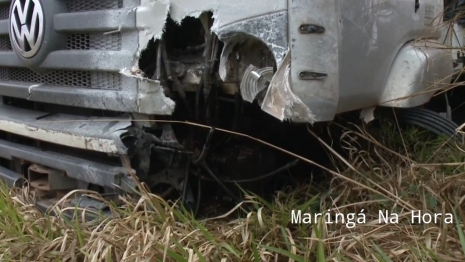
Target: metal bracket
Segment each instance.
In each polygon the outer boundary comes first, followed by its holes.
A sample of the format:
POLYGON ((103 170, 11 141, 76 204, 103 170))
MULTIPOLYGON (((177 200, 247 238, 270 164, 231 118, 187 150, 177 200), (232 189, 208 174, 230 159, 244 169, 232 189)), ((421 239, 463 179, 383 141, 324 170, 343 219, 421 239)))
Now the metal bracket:
POLYGON ((322 34, 325 32, 325 28, 321 26, 310 24, 304 24, 299 27, 300 34, 322 34))
POLYGON ((323 73, 308 71, 303 71, 299 72, 299 78, 302 80, 318 80, 327 78, 328 76, 327 74, 323 73))

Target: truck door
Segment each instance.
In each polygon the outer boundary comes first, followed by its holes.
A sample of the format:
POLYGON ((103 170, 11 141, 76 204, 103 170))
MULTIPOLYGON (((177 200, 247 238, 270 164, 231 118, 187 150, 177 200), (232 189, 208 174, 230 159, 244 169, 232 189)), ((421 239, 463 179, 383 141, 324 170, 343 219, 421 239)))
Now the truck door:
POLYGON ((339 49, 340 35, 339 24, 340 12, 337 0, 289 0, 289 33, 291 56, 290 83, 292 90, 309 108, 316 117, 315 121, 327 121, 332 120, 336 113, 339 99, 339 49))

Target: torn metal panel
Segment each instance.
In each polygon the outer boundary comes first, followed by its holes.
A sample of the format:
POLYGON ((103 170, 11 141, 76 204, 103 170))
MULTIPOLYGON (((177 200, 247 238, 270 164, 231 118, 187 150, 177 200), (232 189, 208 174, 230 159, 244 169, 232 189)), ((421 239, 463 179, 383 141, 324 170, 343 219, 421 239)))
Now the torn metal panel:
POLYGON ((291 89, 289 79, 291 58, 290 54, 287 54, 284 59, 282 64, 278 69, 272 80, 262 105, 261 109, 266 112, 282 121, 284 120, 288 120, 296 122, 307 122, 313 124, 315 121, 315 116, 299 97, 294 94, 291 89))
POLYGON ((211 11, 214 13, 215 23, 213 26, 213 30, 219 29, 225 26, 236 22, 271 13, 282 11, 287 9, 287 0, 259 0, 255 1, 241 0, 234 1, 226 0, 199 0, 195 1, 189 0, 170 0, 171 6, 170 13, 172 18, 176 21, 180 22, 184 17, 189 16, 198 17, 202 12, 211 11))
POLYGON ((136 113, 132 113, 131 115, 133 120, 133 126, 138 128, 141 129, 155 127, 156 125, 156 123, 150 120, 154 119, 149 115, 136 113))
POLYGON ((146 114, 152 114, 169 115, 173 113, 175 108, 175 102, 169 98, 165 96, 164 91, 159 81, 149 79, 143 76, 142 72, 138 69, 134 69, 130 70, 125 68, 119 72, 125 76, 137 79, 139 88, 136 101, 138 110, 137 109, 137 113, 146 114))
POLYGON ((73 115, 65 115, 61 114, 49 115, 47 113, 16 108, 4 105, 0 105, 0 130, 46 142, 63 145, 76 148, 115 154, 125 154, 127 149, 120 139, 120 135, 124 133, 124 129, 131 125, 130 119, 121 122, 121 117, 114 121, 100 121, 102 118, 90 118, 73 115))
POLYGON ((205 12, 212 12, 215 20, 211 30, 218 35, 221 40, 227 42, 226 38, 230 37, 233 33, 245 33, 258 38, 265 42, 273 52, 278 63, 279 64, 288 48, 287 39, 287 0, 260 0, 256 1, 240 0, 232 2, 227 0, 199 0, 195 1, 187 0, 141 0, 141 5, 137 8, 136 15, 136 21, 137 27, 140 31, 139 48, 139 53, 146 48, 149 40, 153 38, 158 39, 162 36, 168 14, 175 21, 179 23, 187 16, 194 17, 198 17, 205 12))
POLYGON ((266 44, 274 56, 276 64, 278 68, 289 49, 288 38, 288 20, 287 11, 269 14, 243 21, 221 28, 216 32, 220 40, 226 43, 221 56, 219 72, 222 80, 226 80, 226 64, 229 57, 235 46, 239 44, 247 38, 254 37, 260 40, 266 44))
POLYGON ((142 50, 146 49, 147 45, 152 38, 159 39, 162 37, 163 32, 170 7, 170 0, 141 0, 141 5, 137 8, 136 13, 136 26, 139 30, 139 55, 142 50))

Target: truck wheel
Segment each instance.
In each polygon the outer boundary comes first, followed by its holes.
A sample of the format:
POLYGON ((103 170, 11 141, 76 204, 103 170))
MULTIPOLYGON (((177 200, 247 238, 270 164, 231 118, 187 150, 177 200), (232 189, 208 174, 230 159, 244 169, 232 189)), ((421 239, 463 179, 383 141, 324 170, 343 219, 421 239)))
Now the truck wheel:
POLYGON ((439 136, 443 136, 454 137, 458 141, 462 141, 462 136, 455 131, 460 127, 456 123, 442 116, 434 111, 422 108, 407 108, 403 109, 395 109, 397 119, 401 125, 411 125, 416 126, 429 131, 439 136))

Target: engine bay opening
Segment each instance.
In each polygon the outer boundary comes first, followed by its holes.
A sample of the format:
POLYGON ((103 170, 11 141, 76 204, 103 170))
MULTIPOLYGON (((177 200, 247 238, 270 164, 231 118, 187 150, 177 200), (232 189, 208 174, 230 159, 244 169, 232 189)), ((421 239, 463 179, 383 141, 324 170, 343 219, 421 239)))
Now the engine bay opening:
POLYGON ((139 68, 144 72, 147 77, 154 77, 158 80, 161 76, 155 76, 157 66, 157 62, 164 67, 173 67, 173 73, 179 77, 183 76, 184 67, 178 63, 192 64, 198 62, 199 59, 202 59, 203 53, 206 51, 209 31, 213 23, 213 12, 204 12, 198 18, 192 17, 186 17, 179 23, 175 22, 170 16, 167 17, 164 32, 161 39, 152 38, 147 45, 147 48, 141 52, 141 56, 139 60, 139 68), (171 61, 163 61, 168 59, 171 61))
MULTIPOLYGON (((171 17, 168 17, 166 24, 164 38, 166 41, 168 51, 177 50, 193 50, 197 48, 197 50, 201 50, 205 45, 206 40, 204 36, 205 36, 205 28, 202 22, 199 18, 189 17, 184 18, 180 24, 176 23, 171 17)), ((209 12, 210 13, 204 13, 200 16, 205 19, 213 20, 213 13, 209 12)))
POLYGON ((130 150, 131 165, 136 170, 138 177, 154 190, 164 195, 171 195, 175 190, 196 211, 200 207, 200 202, 208 200, 232 202, 238 201, 244 192, 237 187, 236 182, 244 190, 257 193, 264 196, 270 196, 275 190, 295 182, 297 173, 305 174, 302 179, 309 179, 313 168, 306 164, 297 162, 295 158, 249 138, 231 133, 214 131, 218 128, 229 130, 263 140, 282 148, 312 159, 318 158, 318 162, 330 164, 326 155, 322 155, 319 143, 311 139, 305 125, 282 122, 261 110, 260 105, 276 68, 276 63, 272 52, 263 41, 253 36, 241 33, 231 36, 226 42, 222 42, 211 30, 214 21, 212 12, 205 12, 197 18, 187 17, 179 24, 168 17, 164 33, 160 39, 152 39, 142 53, 139 62, 140 68, 148 78, 160 81, 168 97, 177 103, 173 116, 167 117, 152 116, 156 120, 187 121, 203 126, 163 122, 145 126, 142 130, 133 130, 124 138, 130 150), (254 94, 250 101, 243 100, 244 94, 254 94), (264 73, 258 82, 253 75, 257 73, 264 73), (224 77, 219 76, 221 69, 225 71, 224 77), (215 190, 204 190, 210 188, 215 190))

